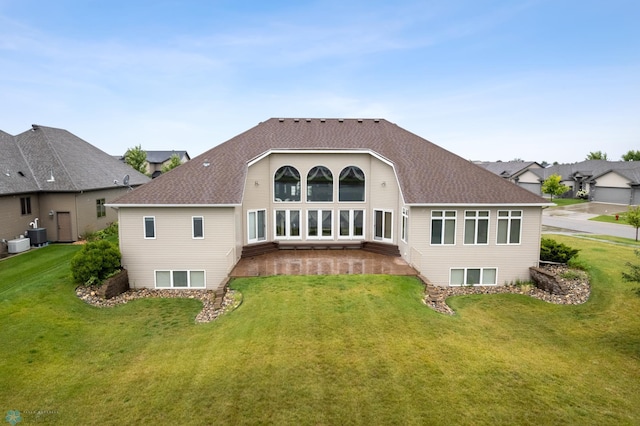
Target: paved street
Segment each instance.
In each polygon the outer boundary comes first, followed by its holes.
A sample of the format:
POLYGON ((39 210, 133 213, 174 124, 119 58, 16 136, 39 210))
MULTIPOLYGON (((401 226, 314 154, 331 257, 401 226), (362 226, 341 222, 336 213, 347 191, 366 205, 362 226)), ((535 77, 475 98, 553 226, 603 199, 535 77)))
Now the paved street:
POLYGON ((615 224, 598 222, 587 220, 598 215, 620 213, 626 211, 628 206, 624 205, 597 203, 585 203, 562 207, 547 208, 543 212, 543 216, 542 220, 543 228, 543 233, 563 232, 574 233, 586 233, 598 235, 607 235, 635 239, 635 228, 628 225, 615 224))

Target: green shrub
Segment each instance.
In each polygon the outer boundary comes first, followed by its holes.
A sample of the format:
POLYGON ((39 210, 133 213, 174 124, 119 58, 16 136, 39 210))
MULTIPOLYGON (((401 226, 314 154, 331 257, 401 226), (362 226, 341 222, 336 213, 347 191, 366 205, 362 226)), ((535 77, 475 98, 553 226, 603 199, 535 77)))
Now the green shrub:
POLYGON ((72 258, 71 263, 72 274, 74 281, 80 284, 89 285, 100 283, 109 276, 121 268, 121 254, 117 246, 105 240, 99 240, 94 242, 90 242, 84 245, 82 249, 72 258))
POLYGON ((542 238, 540 254, 540 260, 544 261, 560 263, 568 263, 579 251, 579 249, 574 249, 561 243, 559 243, 552 239, 542 238))

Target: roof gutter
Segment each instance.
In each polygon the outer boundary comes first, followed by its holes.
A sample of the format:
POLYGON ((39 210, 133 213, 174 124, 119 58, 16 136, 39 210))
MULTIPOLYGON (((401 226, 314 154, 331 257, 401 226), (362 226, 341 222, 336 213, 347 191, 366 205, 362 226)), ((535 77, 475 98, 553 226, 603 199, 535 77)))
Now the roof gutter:
POLYGON ((117 209, 120 208, 221 208, 240 207, 242 204, 126 204, 110 203, 106 203, 105 206, 117 209))

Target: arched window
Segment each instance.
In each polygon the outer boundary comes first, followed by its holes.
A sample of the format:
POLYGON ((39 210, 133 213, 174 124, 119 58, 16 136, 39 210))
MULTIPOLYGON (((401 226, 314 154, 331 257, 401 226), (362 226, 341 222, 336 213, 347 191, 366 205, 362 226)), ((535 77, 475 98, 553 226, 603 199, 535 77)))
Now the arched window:
POLYGON ((333 201, 333 177, 331 171, 327 168, 323 166, 316 166, 310 170, 307 176, 307 201, 312 202, 329 202, 333 201))
POLYGON ((365 176, 362 170, 355 166, 348 166, 341 171, 339 179, 339 202, 360 201, 365 201, 365 176))
POLYGON ((296 168, 291 166, 282 166, 276 172, 274 178, 274 201, 300 201, 300 174, 296 168))

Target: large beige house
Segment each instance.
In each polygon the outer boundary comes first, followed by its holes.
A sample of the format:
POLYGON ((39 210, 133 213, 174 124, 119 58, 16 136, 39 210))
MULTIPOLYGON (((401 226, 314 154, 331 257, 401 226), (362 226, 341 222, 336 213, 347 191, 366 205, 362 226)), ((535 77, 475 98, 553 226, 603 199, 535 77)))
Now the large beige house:
POLYGON ((123 265, 128 270, 131 287, 219 289, 242 254, 251 252, 251 247, 349 247, 375 244, 399 255, 433 283, 439 285, 499 285, 529 278, 529 267, 538 265, 540 244, 542 207, 548 204, 544 199, 385 120, 379 119, 281 119, 273 118, 256 126, 114 201, 111 206, 117 209, 123 265))
MULTIPOLYGON (((78 240, 84 233, 98 230, 117 220, 117 214, 111 209, 107 209, 105 204, 127 192, 133 187, 146 183, 150 179, 66 130, 43 126, 33 125, 31 129, 14 136, 0 130, 0 240, 6 241, 19 240, 31 230, 38 229, 44 241, 29 241, 38 244, 49 242, 70 242, 78 240), (123 182, 125 176, 129 176, 127 184, 123 182)), ((4 242, 0 247, 0 251, 7 248, 4 242)))

